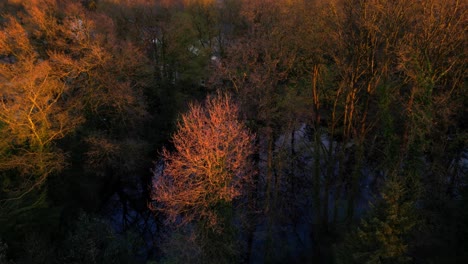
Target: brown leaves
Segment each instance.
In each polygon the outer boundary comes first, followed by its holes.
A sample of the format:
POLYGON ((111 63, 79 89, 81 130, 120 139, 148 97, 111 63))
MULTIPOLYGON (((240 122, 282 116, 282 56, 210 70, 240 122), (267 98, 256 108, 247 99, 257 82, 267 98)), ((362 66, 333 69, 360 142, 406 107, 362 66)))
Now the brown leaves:
MULTIPOLYGON (((48 61, 40 61, 33 57, 17 57, 20 61, 0 68, 0 75, 7 79, 0 84, 0 123, 3 125, 0 130, 0 138, 7 143, 0 150, 0 170, 17 170, 24 180, 9 193, 21 196, 33 189, 42 185, 50 174, 61 170, 65 163, 65 158, 62 152, 53 148, 53 143, 58 139, 62 138, 76 128, 83 120, 81 116, 74 113, 76 105, 64 99, 68 87, 60 79, 60 74, 56 73, 48 61)), ((32 50, 31 46, 26 47, 32 50)))
POLYGON ((39 0, 23 3, 25 12, 16 16, 7 16, 4 27, 0 29, 0 113, 0 138, 6 142, 0 145, 0 170, 14 170, 31 175, 31 180, 25 181, 25 185, 40 186, 50 173, 60 170, 64 164, 64 157, 54 145, 56 141, 73 132, 84 120, 85 109, 110 119, 110 117, 130 123, 145 114, 140 92, 136 87, 141 84, 133 81, 135 74, 144 62, 141 53, 126 42, 122 44, 116 40, 112 20, 102 14, 92 14, 85 12, 80 3, 74 3, 70 1, 39 0), (34 162, 26 162, 26 158, 37 157, 34 162))
POLYGON ((163 174, 155 181, 153 192, 153 198, 161 205, 157 208, 167 214, 172 222, 178 221, 180 215, 182 224, 201 219, 208 221, 210 226, 216 226, 217 216, 214 208, 222 202, 230 203, 234 199, 242 194, 245 184, 248 184, 253 173, 253 167, 249 157, 253 154, 253 143, 254 137, 238 119, 238 108, 228 95, 219 95, 207 99, 205 107, 198 104, 192 104, 188 113, 182 115, 182 119, 178 126, 178 130, 173 137, 173 142, 176 150, 173 154, 166 149, 163 150, 163 157, 166 163, 163 174))
POLYGON ((28 38, 28 34, 20 24, 14 17, 10 16, 6 16, 7 21, 6 25, 4 29, 0 31, 0 55, 13 55, 17 59, 33 56, 34 52, 31 46, 28 38))

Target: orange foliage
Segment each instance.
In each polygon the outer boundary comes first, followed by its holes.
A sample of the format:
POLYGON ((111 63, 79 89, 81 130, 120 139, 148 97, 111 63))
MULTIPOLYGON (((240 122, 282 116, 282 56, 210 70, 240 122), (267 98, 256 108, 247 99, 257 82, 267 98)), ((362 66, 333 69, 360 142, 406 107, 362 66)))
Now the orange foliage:
POLYGON ((185 6, 199 5, 203 6, 207 6, 215 4, 216 1, 214 0, 184 0, 183 2, 185 6))
POLYGON ((176 150, 173 154, 164 148, 163 155, 165 162, 164 173, 154 182, 153 197, 159 204, 157 209, 167 214, 172 222, 180 221, 184 224, 193 220, 206 220, 211 227, 216 226, 217 220, 216 207, 222 203, 229 203, 235 198, 240 196, 244 190, 245 184, 249 184, 253 171, 253 165, 249 158, 254 152, 253 144, 254 137, 238 119, 238 107, 227 95, 219 95, 213 98, 209 97, 206 102, 206 107, 196 104, 192 104, 188 113, 182 115, 182 119, 178 126, 178 130, 173 137, 173 142, 176 150))
POLYGON ((62 79, 66 74, 55 66, 51 61, 41 59, 21 24, 12 17, 8 17, 8 21, 4 29, 0 31, 0 55, 4 55, 7 59, 0 63, 0 122, 1 126, 0 137, 4 142, 0 148, 0 170, 16 169, 25 177, 19 186, 12 189, 17 192, 23 189, 31 190, 43 184, 50 173, 60 170, 63 166, 64 156, 61 151, 52 151, 53 143, 74 130, 83 120, 81 116, 75 112, 80 106, 74 99, 69 97, 70 87, 64 84, 62 79), (10 152, 10 149, 16 149, 13 156, 10 152))
POLYGON ((141 65, 145 62, 141 54, 131 43, 117 41, 112 20, 105 15, 86 12, 80 4, 69 1, 35 0, 23 3, 25 12, 17 15, 4 15, 5 21, 0 31, 0 137, 4 141, 0 146, 0 170, 15 169, 30 178, 23 180, 17 191, 24 189, 30 190, 43 184, 50 173, 58 171, 63 167, 65 158, 63 154, 55 145, 56 141, 73 132, 84 120, 85 113, 98 113, 113 121, 121 122, 126 124, 145 114, 140 102, 139 83, 134 81, 136 74, 142 75, 141 65))

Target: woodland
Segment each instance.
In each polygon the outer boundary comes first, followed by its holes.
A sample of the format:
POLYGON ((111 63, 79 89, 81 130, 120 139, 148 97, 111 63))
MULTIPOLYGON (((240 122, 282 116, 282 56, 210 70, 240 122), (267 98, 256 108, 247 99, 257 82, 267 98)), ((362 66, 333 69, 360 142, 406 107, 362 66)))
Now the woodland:
POLYGON ((467 1, 453 0, 18 0, 0 0, 0 264, 79 263, 369 263, 468 263, 468 176, 467 1))

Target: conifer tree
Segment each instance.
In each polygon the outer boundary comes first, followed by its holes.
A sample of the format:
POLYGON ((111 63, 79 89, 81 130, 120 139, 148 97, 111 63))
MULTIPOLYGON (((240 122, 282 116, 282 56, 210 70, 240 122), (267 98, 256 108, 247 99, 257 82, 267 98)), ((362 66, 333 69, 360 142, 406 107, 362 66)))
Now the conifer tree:
POLYGON ((416 223, 416 217, 414 211, 414 202, 408 198, 408 191, 404 186, 402 179, 397 177, 390 177, 386 182, 382 189, 380 199, 371 205, 371 209, 369 213, 362 221, 358 228, 346 236, 344 244, 339 247, 337 253, 337 263, 365 263, 369 264, 386 263, 409 263, 412 259, 408 256, 409 248, 409 236, 416 223))

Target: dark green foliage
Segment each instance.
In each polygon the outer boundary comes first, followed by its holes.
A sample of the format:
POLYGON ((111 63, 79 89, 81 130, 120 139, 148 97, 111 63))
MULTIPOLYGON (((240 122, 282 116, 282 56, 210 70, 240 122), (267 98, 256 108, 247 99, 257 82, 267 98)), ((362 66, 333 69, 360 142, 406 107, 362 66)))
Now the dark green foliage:
POLYGON ((372 205, 368 216, 364 217, 359 226, 346 237, 342 245, 338 246, 336 261, 338 263, 366 263, 370 264, 383 263, 411 263, 411 258, 409 255, 410 239, 410 235, 414 227, 417 223, 414 202, 408 199, 408 191, 404 186, 401 180, 394 177, 387 180, 381 192, 381 197, 372 205))
POLYGON ((42 190, 29 193, 23 199, 10 201, 2 204, 2 210, 0 210, 0 233, 4 239, 8 242, 9 250, 9 254, 13 260, 19 263, 30 263, 34 259, 35 263, 45 263, 52 253, 55 247, 51 244, 51 238, 58 228, 60 219, 60 208, 53 206, 47 198, 47 192, 42 190))
MULTIPOLYGON (((17 241, 11 243, 9 248, 17 263, 32 264, 53 264, 65 263, 69 264, 108 263, 135 263, 135 257, 139 253, 138 248, 142 245, 141 240, 130 232, 120 235, 115 233, 111 228, 109 224, 98 218, 87 215, 84 213, 79 213, 77 219, 69 223, 66 230, 62 230, 55 223, 49 222, 49 227, 43 222, 41 226, 23 225, 28 230, 22 230, 24 233, 17 232, 16 237, 17 241), (24 237, 18 237, 19 233, 24 237), (61 234, 62 231, 67 234, 61 234)), ((6 259, 7 248, 5 244, 0 243, 0 263, 3 264, 6 259)), ((42 219, 33 219, 29 219, 39 222, 42 219)), ((51 219, 43 215, 43 219, 51 219)), ((50 213, 51 209, 44 211, 50 213)), ((27 215, 31 217, 31 212, 27 215)))
POLYGON ((222 201, 217 204, 215 209, 220 220, 218 229, 213 230, 207 223, 199 222, 197 230, 200 244, 203 245, 202 249, 203 251, 201 259, 200 259, 202 263, 239 263, 240 256, 239 243, 236 238, 237 232, 233 222, 234 214, 233 204, 222 201))
POLYGON ((73 229, 69 230, 69 232, 63 243, 59 249, 57 262, 60 263, 104 263, 108 264, 113 263, 136 263, 134 257, 137 253, 137 247, 140 245, 137 239, 128 234, 119 235, 113 232, 109 224, 97 218, 84 214, 80 214, 73 229))
POLYGON ((219 226, 215 229, 208 224, 202 221, 194 224, 183 227, 179 227, 172 233, 163 246, 164 257, 162 262, 170 264, 182 263, 239 263, 242 256, 240 254, 240 245, 237 239, 238 232, 232 222, 233 214, 233 210, 232 205, 226 204, 223 205, 219 204, 217 210, 219 218, 219 226))

